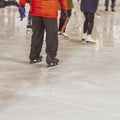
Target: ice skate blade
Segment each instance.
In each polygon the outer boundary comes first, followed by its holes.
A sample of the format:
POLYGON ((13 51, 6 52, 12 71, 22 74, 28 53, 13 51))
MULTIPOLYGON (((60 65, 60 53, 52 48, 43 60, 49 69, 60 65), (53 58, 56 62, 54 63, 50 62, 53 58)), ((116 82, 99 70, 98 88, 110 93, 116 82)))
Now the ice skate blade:
POLYGON ((41 55, 39 59, 32 60, 31 59, 30 64, 32 64, 36 63, 41 62, 43 57, 41 55))
POLYGON ((96 42, 88 41, 85 42, 88 44, 96 44, 96 42))
POLYGON ((83 42, 87 41, 83 38, 80 40, 83 42))
POLYGON ((52 67, 58 65, 58 63, 51 63, 46 66, 48 67, 52 67))
POLYGON ((26 31, 27 33, 31 33, 32 31, 32 29, 31 28, 27 28, 26 31))
POLYGON ((60 35, 66 39, 69 39, 69 36, 66 36, 61 33, 57 34, 60 35))
POLYGON ((31 64, 37 63, 43 61, 41 60, 33 60, 35 61, 30 61, 30 65, 31 64))
POLYGON ((69 37, 64 36, 65 39, 69 39, 69 37))

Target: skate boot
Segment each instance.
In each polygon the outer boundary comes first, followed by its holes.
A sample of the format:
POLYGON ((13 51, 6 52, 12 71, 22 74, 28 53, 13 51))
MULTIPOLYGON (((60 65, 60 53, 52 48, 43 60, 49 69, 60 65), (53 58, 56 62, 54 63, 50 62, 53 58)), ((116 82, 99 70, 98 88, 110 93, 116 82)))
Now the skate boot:
POLYGON ((106 6, 105 11, 108 11, 108 8, 106 6))
POLYGON ((116 10, 113 8, 111 8, 111 11, 114 12, 116 10))
POLYGON ((47 65, 47 67, 50 67, 58 65, 59 60, 57 58, 53 58, 48 55, 47 55, 46 59, 47 65))
POLYGON ((32 28, 32 25, 28 23, 27 25, 27 29, 32 28))
POLYGON ((82 41, 85 41, 87 36, 87 33, 84 33, 82 37, 82 41))
POLYGON ((69 35, 65 32, 61 32, 61 35, 66 38, 69 39, 69 35))
POLYGON ((41 56, 39 56, 39 58, 32 60, 30 60, 30 64, 37 63, 37 62, 41 62, 43 57, 41 56))
POLYGON ((60 34, 64 35, 62 36, 69 37, 67 33, 65 32, 64 32, 60 34))
POLYGON ((86 40, 87 43, 90 43, 95 44, 97 42, 95 40, 91 38, 91 35, 87 35, 86 40))
POLYGON ((58 31, 58 35, 62 34, 61 33, 61 31, 58 31))

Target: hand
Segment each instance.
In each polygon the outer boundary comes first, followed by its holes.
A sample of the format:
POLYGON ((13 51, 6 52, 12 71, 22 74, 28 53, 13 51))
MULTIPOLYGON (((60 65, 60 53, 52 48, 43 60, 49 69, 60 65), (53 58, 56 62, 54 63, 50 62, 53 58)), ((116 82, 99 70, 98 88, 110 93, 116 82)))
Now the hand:
POLYGON ((19 6, 18 10, 19 8, 20 18, 21 18, 20 21, 22 21, 25 16, 25 7, 23 6, 19 6))

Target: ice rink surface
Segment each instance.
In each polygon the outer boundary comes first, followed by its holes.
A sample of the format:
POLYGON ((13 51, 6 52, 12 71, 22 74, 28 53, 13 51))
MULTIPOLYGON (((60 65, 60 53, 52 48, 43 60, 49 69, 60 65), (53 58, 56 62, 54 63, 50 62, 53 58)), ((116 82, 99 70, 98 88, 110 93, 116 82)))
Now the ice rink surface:
MULTIPOLYGON (((74 10, 66 31, 70 36, 69 40, 59 35, 59 44, 58 57, 60 61, 59 65, 54 67, 48 68, 45 61, 45 42, 42 50, 43 60, 41 63, 33 64, 29 64, 29 55, 31 36, 31 32, 26 30, 27 20, 27 16, 22 22, 20 20, 17 8, 13 7, 7 7, 3 9, 0 9, 0 120, 120 120, 120 3, 117 4, 115 12, 111 12, 110 7, 108 12, 104 12, 104 6, 101 2, 98 9, 100 16, 96 15, 95 18, 95 22, 93 32, 93 37, 97 42, 95 45, 83 43, 81 41, 82 31, 82 27, 84 19, 83 14, 79 11, 79 6, 75 1, 75 8, 74 10)), ((27 11, 30 6, 27 5, 27 11)))

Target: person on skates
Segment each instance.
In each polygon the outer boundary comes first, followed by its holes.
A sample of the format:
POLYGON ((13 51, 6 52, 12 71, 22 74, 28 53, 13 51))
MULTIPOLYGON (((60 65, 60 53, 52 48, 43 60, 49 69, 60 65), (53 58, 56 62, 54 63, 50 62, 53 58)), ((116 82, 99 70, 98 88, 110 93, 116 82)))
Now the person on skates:
POLYGON ((69 21, 72 14, 72 10, 74 6, 73 5, 73 1, 71 0, 67 0, 67 4, 68 8, 67 7, 67 12, 66 14, 64 10, 61 10, 60 15, 59 22, 58 35, 63 35, 65 37, 69 38, 68 34, 66 32, 66 26, 67 26, 69 21), (67 17, 66 15, 67 13, 67 17))
MULTIPOLYGON (((42 48, 44 37, 44 31, 46 31, 46 54, 47 54, 46 58, 46 62, 48 66, 48 67, 57 65, 59 61, 56 57, 57 56, 58 44, 58 33, 57 35, 58 29, 57 24, 58 6, 59 1, 60 3, 62 11, 63 10, 67 10, 67 4, 66 0, 30 0, 30 13, 32 16, 32 31, 33 31, 31 39, 31 46, 30 53, 29 57, 31 65, 33 63, 40 62, 42 60, 42 56, 40 55, 42 48)), ((20 13, 24 18, 25 12, 25 8, 24 6, 26 2, 26 0, 20 0, 19 3, 19 7, 20 13)))
MULTIPOLYGON (((111 11, 114 12, 115 11, 114 7, 115 9, 116 0, 111 0, 111 11)), ((109 1, 110 0, 105 0, 105 11, 108 11, 109 1)))
POLYGON ((80 7, 80 8, 83 13, 85 17, 85 19, 83 27, 83 33, 84 33, 82 37, 82 40, 87 42, 88 44, 88 42, 92 43, 96 43, 96 42, 91 36, 94 24, 94 19, 95 13, 97 9, 99 0, 81 0, 80 7))

